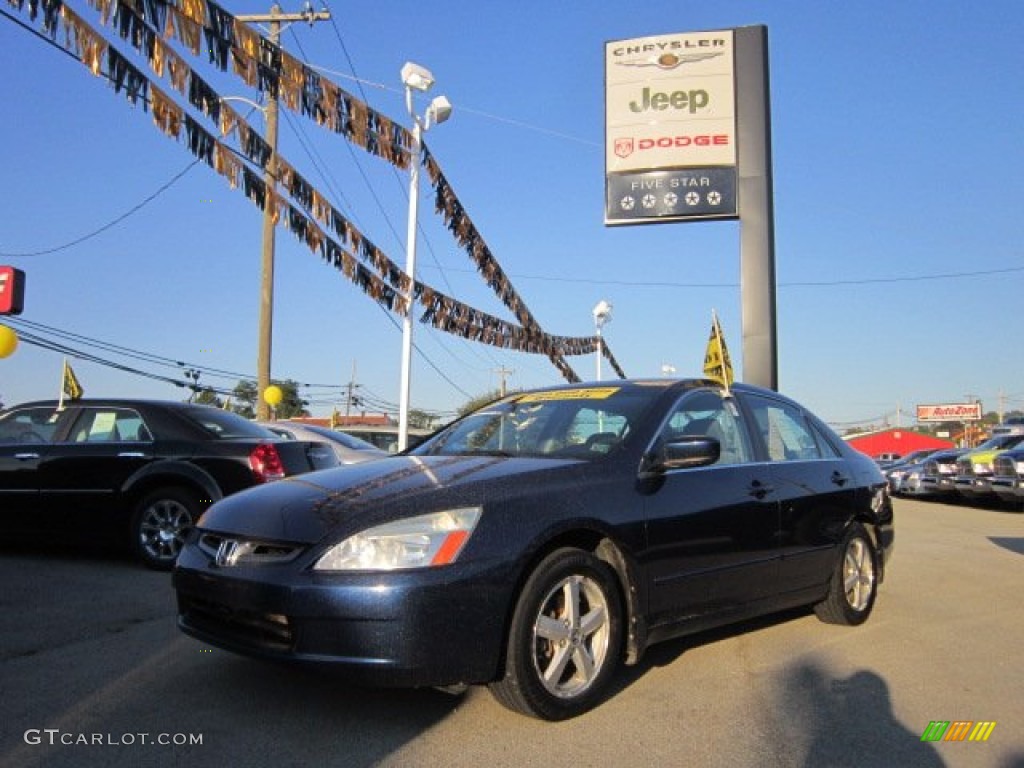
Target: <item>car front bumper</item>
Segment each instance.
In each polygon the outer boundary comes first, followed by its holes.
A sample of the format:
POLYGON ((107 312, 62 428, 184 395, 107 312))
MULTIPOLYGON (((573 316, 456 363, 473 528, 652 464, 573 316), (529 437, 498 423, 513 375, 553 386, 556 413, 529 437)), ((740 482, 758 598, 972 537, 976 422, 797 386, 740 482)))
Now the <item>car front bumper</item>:
POLYGON ((958 475, 955 479, 955 487, 957 492, 963 496, 969 498, 976 498, 992 494, 991 481, 990 477, 981 475, 958 475))
POLYGON ((992 491, 998 495, 1003 501, 1020 501, 1024 500, 1024 480, 1015 476, 996 476, 992 478, 991 487, 992 491))
POLYGON ((179 557, 173 578, 178 600, 178 625, 181 630, 207 644, 245 655, 330 666, 358 682, 376 686, 440 686, 491 681, 497 674, 506 635, 506 622, 515 578, 506 564, 457 564, 440 568, 371 573, 319 573, 293 565, 217 567, 199 547, 187 546, 179 557))
POLYGON ((927 475, 922 478, 922 495, 937 495, 954 494, 957 492, 954 475, 927 475))

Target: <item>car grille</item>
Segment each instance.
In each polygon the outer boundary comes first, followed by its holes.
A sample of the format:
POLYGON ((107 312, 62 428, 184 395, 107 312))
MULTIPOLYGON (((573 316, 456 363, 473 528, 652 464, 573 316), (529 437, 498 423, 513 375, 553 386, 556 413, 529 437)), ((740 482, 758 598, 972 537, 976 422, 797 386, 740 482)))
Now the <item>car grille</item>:
POLYGON ((231 566, 245 564, 262 564, 283 563, 292 560, 302 551, 303 547, 298 545, 242 539, 211 533, 202 533, 199 538, 198 545, 203 552, 221 566, 231 566), (222 548, 226 543, 233 543, 234 547, 229 561, 225 561, 224 557, 226 550, 222 548))
POLYGON ((957 459, 957 473, 961 475, 969 476, 974 474, 973 465, 972 461, 969 458, 957 459))
POLYGON ((295 641, 294 632, 288 617, 284 615, 237 610, 216 602, 192 596, 181 596, 179 607, 182 620, 186 626, 199 632, 257 650, 282 651, 288 652, 294 649, 295 641))
POLYGON ((993 465, 994 474, 1002 476, 1013 476, 1017 474, 1014 460, 1012 458, 1008 457, 997 456, 994 460, 993 465))

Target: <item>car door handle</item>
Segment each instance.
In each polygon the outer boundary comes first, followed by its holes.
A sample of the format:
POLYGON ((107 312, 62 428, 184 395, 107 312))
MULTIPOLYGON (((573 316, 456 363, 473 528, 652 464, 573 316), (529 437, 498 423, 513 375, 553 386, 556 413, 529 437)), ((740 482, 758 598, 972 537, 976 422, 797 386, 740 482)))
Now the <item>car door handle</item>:
POLYGON ((121 452, 116 455, 122 458, 142 458, 146 455, 142 452, 121 452))
POLYGON ((834 471, 831 477, 832 483, 838 486, 842 487, 848 482, 850 478, 846 475, 838 471, 834 471))
POLYGON ((40 453, 35 453, 28 452, 26 453, 18 453, 14 455, 15 459, 24 461, 25 460, 31 460, 40 458, 40 453))
POLYGON ((760 500, 769 494, 773 493, 774 489, 772 486, 761 483, 758 479, 751 482, 748 490, 750 495, 760 500))

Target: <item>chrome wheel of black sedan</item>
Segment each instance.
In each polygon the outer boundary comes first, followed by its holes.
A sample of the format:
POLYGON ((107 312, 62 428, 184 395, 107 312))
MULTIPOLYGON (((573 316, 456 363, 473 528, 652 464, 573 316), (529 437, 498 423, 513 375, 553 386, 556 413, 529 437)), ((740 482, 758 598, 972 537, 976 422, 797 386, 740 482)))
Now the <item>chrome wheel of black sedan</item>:
POLYGON ((812 413, 777 393, 740 384, 725 392, 709 381, 661 379, 563 387, 514 394, 469 414, 403 455, 306 475, 238 493, 212 505, 188 535, 173 570, 181 630, 207 644, 262 658, 326 665, 364 684, 411 687, 486 684, 503 706, 545 720, 565 720, 587 711, 606 698, 620 664, 636 664, 650 644, 794 606, 813 606, 823 621, 852 625, 864 622, 874 608, 893 541, 892 507, 885 479, 875 462, 849 447, 812 413))
POLYGON ((139 558, 145 565, 157 569, 170 569, 184 544, 185 535, 198 518, 199 502, 186 489, 166 488, 148 494, 138 503, 133 519, 132 527, 134 548, 139 558))

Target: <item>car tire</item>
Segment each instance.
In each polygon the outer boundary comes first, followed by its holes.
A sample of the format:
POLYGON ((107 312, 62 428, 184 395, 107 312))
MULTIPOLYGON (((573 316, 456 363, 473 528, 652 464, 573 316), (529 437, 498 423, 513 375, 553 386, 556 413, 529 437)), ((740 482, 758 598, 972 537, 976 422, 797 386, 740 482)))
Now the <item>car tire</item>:
POLYGON ((131 522, 132 547, 135 554, 147 567, 159 570, 170 570, 183 546, 185 535, 198 519, 200 511, 199 501, 193 493, 181 487, 163 487, 146 494, 135 506, 131 522))
POLYGON ((554 551, 541 562, 526 581, 516 605, 509 632, 504 677, 490 685, 491 692, 500 703, 513 711, 551 721, 562 720, 582 714, 600 701, 618 666, 622 647, 623 613, 617 576, 609 565, 584 550, 564 548, 554 551))
POLYGON ((814 606, 815 613, 822 622, 851 626, 860 625, 868 618, 875 602, 878 584, 878 556, 871 539, 861 524, 854 523, 847 532, 839 549, 839 556, 831 578, 827 597, 821 602, 814 606))

